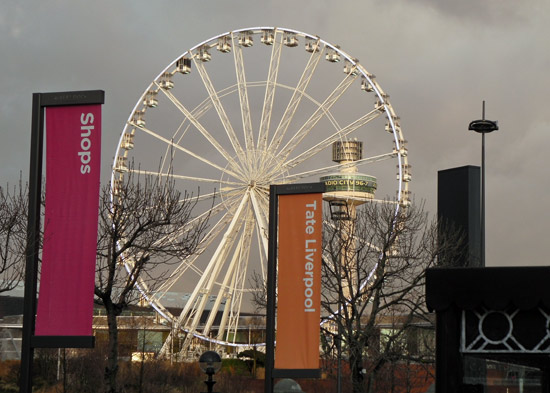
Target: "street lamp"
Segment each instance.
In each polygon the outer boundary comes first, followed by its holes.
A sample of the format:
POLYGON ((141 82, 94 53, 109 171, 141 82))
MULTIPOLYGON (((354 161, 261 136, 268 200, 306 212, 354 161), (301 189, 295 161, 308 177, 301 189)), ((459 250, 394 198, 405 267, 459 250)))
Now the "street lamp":
POLYGON ((304 393, 301 388, 301 387, 297 382, 292 379, 281 379, 274 387, 274 393, 304 393))
POLYGON ((208 378, 205 382, 206 386, 207 384, 208 393, 213 393, 213 386, 217 382, 213 380, 213 375, 220 370, 222 363, 221 358, 219 354, 213 351, 207 351, 200 356, 199 361, 199 366, 203 372, 207 374, 208 378))
POLYGON ((485 101, 483 101, 482 108, 482 119, 470 122, 468 129, 482 134, 482 158, 481 193, 481 235, 480 239, 481 267, 485 266, 485 134, 490 133, 499 129, 497 121, 485 120, 485 101))

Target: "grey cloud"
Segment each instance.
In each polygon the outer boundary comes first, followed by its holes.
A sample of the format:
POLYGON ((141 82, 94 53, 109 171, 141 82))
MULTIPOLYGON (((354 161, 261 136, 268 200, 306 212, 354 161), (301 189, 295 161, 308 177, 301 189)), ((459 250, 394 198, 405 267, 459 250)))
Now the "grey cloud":
POLYGON ((548 104, 550 52, 546 49, 550 28, 545 17, 550 10, 550 4, 542 0, 519 2, 513 0, 487 1, 415 0, 367 1, 343 0, 339 2, 307 1, 216 1, 186 2, 165 0, 156 2, 47 0, 39 2, 10 0, 3 2, 0 17, 0 72, 0 131, 1 183, 17 180, 20 171, 27 174, 30 131, 30 105, 32 92, 99 88, 106 90, 106 104, 104 108, 103 172, 106 179, 119 135, 131 110, 147 85, 169 62, 194 45, 219 33, 249 26, 283 26, 318 35, 358 58, 367 70, 375 74, 401 118, 405 136, 408 141, 413 174, 412 188, 417 199, 426 199, 429 209, 435 213, 436 170, 480 162, 480 138, 467 132, 467 123, 481 115, 481 100, 487 100, 488 116, 500 122, 501 130, 487 139, 488 169, 488 218, 487 255, 491 264, 527 263, 520 255, 528 251, 528 263, 542 264, 546 256, 544 235, 550 228, 542 207, 548 193, 546 150, 550 141, 548 104))

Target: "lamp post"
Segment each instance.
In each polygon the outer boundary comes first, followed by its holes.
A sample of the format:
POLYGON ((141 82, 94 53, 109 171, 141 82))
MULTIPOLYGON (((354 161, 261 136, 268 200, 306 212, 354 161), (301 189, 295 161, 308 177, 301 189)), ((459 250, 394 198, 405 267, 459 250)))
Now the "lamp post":
POLYGON ((199 359, 199 365, 202 371, 207 374, 208 378, 205 382, 206 386, 207 384, 208 393, 213 393, 213 386, 217 382, 213 380, 213 375, 220 370, 222 363, 221 358, 219 354, 213 351, 207 351, 202 354, 199 359))
POLYGON ((481 157, 482 163, 481 168, 482 172, 481 179, 481 230, 480 239, 481 261, 481 267, 485 266, 485 134, 490 133, 499 129, 497 121, 485 120, 485 101, 483 101, 482 108, 482 119, 470 122, 468 129, 482 134, 482 148, 481 157))
POLYGON ((283 379, 278 382, 274 387, 274 393, 304 393, 301 388, 301 387, 297 382, 292 379, 283 379))

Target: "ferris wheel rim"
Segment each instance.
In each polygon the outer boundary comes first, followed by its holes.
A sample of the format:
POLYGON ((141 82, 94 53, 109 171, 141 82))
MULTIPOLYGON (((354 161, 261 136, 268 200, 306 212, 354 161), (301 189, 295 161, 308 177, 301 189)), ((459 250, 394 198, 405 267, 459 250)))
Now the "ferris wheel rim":
MULTIPOLYGON (((131 120, 133 114, 140 105, 141 100, 159 78, 175 65, 179 59, 183 58, 192 52, 222 37, 230 36, 234 33, 251 32, 256 32, 268 30, 288 32, 294 33, 301 36, 319 40, 320 43, 330 48, 341 55, 348 61, 357 68, 362 75, 373 88, 375 93, 384 104, 384 108, 388 115, 388 120, 393 131, 395 141, 399 147, 400 141, 398 137, 401 132, 396 126, 395 121, 395 114, 392 106, 385 102, 386 101, 384 92, 370 73, 357 60, 341 49, 339 45, 334 45, 324 40, 317 36, 303 32, 298 30, 280 27, 256 26, 258 27, 251 27, 238 29, 219 34, 201 42, 177 57, 155 77, 143 92, 130 113, 121 136, 115 153, 115 157, 119 155, 120 147, 123 135, 131 120)), ((401 169, 402 165, 402 154, 398 153, 399 173, 402 177, 401 169)), ((398 191, 398 200, 401 196, 401 184, 398 191)), ((115 180, 112 175, 111 180, 115 180)))
MULTIPOLYGON (((343 57, 347 61, 365 78, 372 87, 374 93, 378 98, 382 104, 384 112, 392 131, 394 141, 397 147, 397 152, 394 154, 398 164, 398 178, 397 201, 403 200, 403 193, 406 182, 404 181, 403 168, 407 161, 406 156, 401 152, 400 145, 403 140, 401 129, 396 123, 397 118, 393 109, 386 95, 372 75, 366 71, 362 65, 355 59, 341 49, 338 45, 334 45, 313 35, 296 30, 284 28, 272 27, 252 27, 239 29, 223 33, 212 37, 196 45, 190 49, 184 52, 159 73, 147 87, 142 94, 130 114, 128 118, 119 141, 115 155, 115 161, 120 154, 122 147, 122 142, 124 135, 129 128, 136 126, 132 124, 132 118, 134 114, 140 106, 145 95, 155 86, 160 90, 157 81, 165 74, 175 66, 178 60, 187 56, 193 57, 195 52, 200 48, 210 44, 210 48, 214 46, 217 40, 224 37, 231 37, 235 34, 247 32, 252 32, 255 34, 265 31, 269 31, 285 33, 293 33, 303 37, 316 40, 326 48, 333 50, 343 57)), ((157 311, 166 318, 173 320, 175 317, 159 303, 153 300, 151 304, 157 311)), ((115 178, 115 173, 114 169, 111 178, 111 183, 114 184, 115 178)), ((219 341, 225 345, 236 345, 231 343, 219 341)), ((399 202, 396 205, 396 215, 399 208, 399 202)), ((199 337, 201 335, 196 332, 191 332, 199 337)), ((287 88, 293 89, 292 85, 287 88)))

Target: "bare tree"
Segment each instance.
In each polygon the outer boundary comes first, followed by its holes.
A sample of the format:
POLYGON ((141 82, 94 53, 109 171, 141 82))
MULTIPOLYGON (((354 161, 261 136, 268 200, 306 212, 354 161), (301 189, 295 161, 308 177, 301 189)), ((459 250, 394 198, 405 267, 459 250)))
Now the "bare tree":
POLYGON ((28 187, 20 180, 18 186, 10 187, 9 185, 4 188, 0 187, 0 293, 13 290, 23 278, 25 267, 26 229, 28 209, 28 187))
POLYGON ((254 271, 249 281, 253 289, 252 294, 252 303, 255 309, 255 313, 265 315, 267 307, 267 284, 261 273, 254 271))
POLYGON ((376 375, 387 364, 398 360, 423 361, 423 354, 418 351, 408 351, 406 345, 410 331, 428 321, 424 304, 424 273, 426 268, 436 265, 440 254, 450 255, 457 251, 461 243, 458 235, 447 234, 445 239, 436 222, 431 222, 422 207, 410 207, 396 214, 395 205, 366 203, 351 214, 352 220, 336 221, 324 229, 324 244, 322 302, 323 313, 329 322, 324 324, 322 329, 327 341, 336 344, 341 340, 344 356, 349 363, 353 392, 373 392, 376 375), (384 321, 392 323, 380 333, 384 321))
POLYGON ((112 192, 109 186, 103 188, 100 201, 95 295, 106 310, 109 336, 108 353, 108 362, 105 372, 106 391, 117 392, 118 352, 117 317, 130 304, 139 300, 140 294, 137 288, 153 290, 160 284, 167 273, 169 265, 180 262, 195 252, 206 229, 207 218, 194 219, 192 213, 198 199, 186 193, 182 195, 175 187, 173 179, 169 176, 161 180, 136 175, 132 169, 123 180, 117 180, 112 192))

